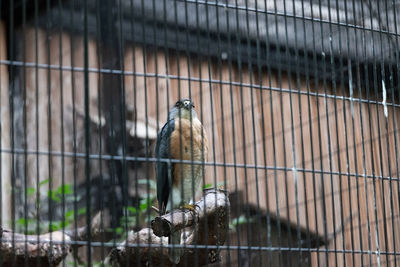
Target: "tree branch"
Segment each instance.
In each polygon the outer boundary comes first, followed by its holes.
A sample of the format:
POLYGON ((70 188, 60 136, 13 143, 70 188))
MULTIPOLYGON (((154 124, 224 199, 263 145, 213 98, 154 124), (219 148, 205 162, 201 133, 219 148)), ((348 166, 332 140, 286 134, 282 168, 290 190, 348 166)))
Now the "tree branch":
POLYGON ((165 266, 172 266, 168 257, 168 236, 172 233, 178 230, 184 230, 181 246, 189 245, 184 248, 184 253, 178 266, 184 265, 193 261, 197 261, 200 266, 209 263, 215 262, 219 260, 219 250, 215 248, 204 248, 204 245, 223 245, 228 234, 229 222, 229 199, 226 191, 215 189, 209 189, 204 192, 205 194, 203 198, 195 204, 195 210, 191 211, 173 210, 172 212, 156 218, 151 223, 153 229, 147 228, 135 233, 130 231, 127 239, 116 248, 112 250, 109 256, 111 262, 113 266, 144 266, 162 264, 165 266), (200 244, 199 248, 193 247, 200 244))
MULTIPOLYGON (((40 235, 26 235, 6 230, 1 230, 0 259, 0 265, 5 266, 13 266, 17 267, 21 266, 36 266, 38 263, 41 266, 57 266, 68 254, 72 245, 70 241, 79 241, 86 240, 88 227, 85 226, 74 230, 57 231, 40 235)), ((90 227, 93 238, 96 235, 100 234, 100 212, 93 219, 90 227)))

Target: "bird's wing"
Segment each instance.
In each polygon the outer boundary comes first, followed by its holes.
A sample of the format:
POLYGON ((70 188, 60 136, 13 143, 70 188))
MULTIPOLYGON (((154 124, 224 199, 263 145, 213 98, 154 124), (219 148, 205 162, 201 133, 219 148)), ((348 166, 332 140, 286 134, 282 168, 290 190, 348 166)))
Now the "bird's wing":
MULTIPOLYGON (((159 204, 160 213, 164 215, 167 204, 172 184, 173 165, 166 162, 161 162, 157 161, 156 164, 156 171, 157 193, 157 197, 159 204)), ((163 127, 159 133, 157 139, 155 150, 155 155, 157 159, 171 158, 171 150, 170 143, 171 135, 174 130, 175 126, 175 121, 172 119, 167 122, 163 127)))

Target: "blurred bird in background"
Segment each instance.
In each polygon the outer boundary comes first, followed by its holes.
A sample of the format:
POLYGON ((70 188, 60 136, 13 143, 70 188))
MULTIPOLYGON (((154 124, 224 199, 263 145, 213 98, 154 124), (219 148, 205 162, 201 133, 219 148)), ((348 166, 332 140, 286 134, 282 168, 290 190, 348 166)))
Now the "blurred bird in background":
MULTIPOLYGON (((168 120, 159 133, 157 139, 155 151, 155 155, 157 159, 171 159, 202 162, 207 159, 208 147, 208 143, 205 131, 194 109, 194 103, 189 99, 185 98, 178 101, 170 111, 168 116, 168 120)), ((195 196, 201 191, 202 186, 203 168, 202 164, 196 163, 163 162, 157 161, 156 166, 157 196, 161 216, 168 211, 179 208, 194 209, 193 205, 195 196)), ((183 248, 173 247, 169 249, 169 258, 174 264, 178 264, 183 253, 183 248)), ((178 231, 171 234, 169 238, 169 244, 179 245, 181 242, 181 237, 182 231, 178 231)))

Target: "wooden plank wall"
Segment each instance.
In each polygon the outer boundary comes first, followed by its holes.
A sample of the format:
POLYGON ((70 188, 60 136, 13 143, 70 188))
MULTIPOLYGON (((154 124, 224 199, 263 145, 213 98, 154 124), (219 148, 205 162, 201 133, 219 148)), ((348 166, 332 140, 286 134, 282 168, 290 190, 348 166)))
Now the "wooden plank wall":
MULTIPOLYGON (((268 74, 265 69, 261 74, 250 71, 243 65, 241 73, 236 65, 230 69, 227 61, 219 65, 215 60, 210 63, 206 60, 169 52, 168 58, 163 51, 145 51, 140 47, 126 49, 125 67, 127 71, 134 71, 139 75, 126 77, 127 103, 131 102, 137 107, 138 117, 144 120, 146 116, 157 121, 160 128, 165 122, 168 110, 178 98, 192 96, 201 120, 206 127, 211 147, 205 179, 205 183, 217 184, 223 180, 229 190, 243 190, 249 202, 304 228, 318 233, 329 240, 328 246, 321 250, 342 250, 338 253, 328 252, 328 262, 339 266, 384 263, 388 265, 394 264, 394 257, 376 253, 350 253, 351 250, 390 251, 400 247, 399 224, 399 182, 397 148, 399 137, 397 129, 399 109, 389 106, 387 119, 382 105, 329 97, 338 94, 348 96, 349 88, 333 88, 331 84, 308 83, 304 77, 299 80, 277 72, 268 74), (311 91, 312 95, 298 94, 299 90, 303 92, 311 91), (152 77, 143 78, 143 72, 152 77)), ((313 252, 313 263, 325 265, 326 254, 313 252)))
MULTIPOLYGON (((36 35, 34 28, 30 28, 25 32, 27 43, 33 44, 20 49, 26 52, 20 54, 26 57, 20 59, 27 62, 36 62, 40 64, 49 64, 57 67, 49 69, 41 67, 37 68, 32 67, 26 68, 27 126, 27 149, 31 151, 38 150, 44 152, 48 151, 74 153, 74 137, 76 140, 76 150, 79 154, 84 152, 84 116, 78 114, 84 112, 84 73, 80 71, 71 71, 67 69, 60 70, 57 66, 72 66, 82 68, 84 63, 84 51, 83 38, 74 37, 72 43, 69 34, 51 34, 47 36, 45 31, 39 29, 36 35), (77 110, 75 131, 73 125, 73 101, 77 110), (38 132, 36 129, 38 123, 38 132)), ((51 177, 53 182, 52 187, 60 186, 63 176, 67 183, 73 181, 74 173, 74 159, 70 155, 63 158, 58 155, 40 155, 36 165, 36 154, 29 154, 27 160, 28 186, 36 187, 36 178, 41 181, 51 177)), ((96 73, 89 73, 91 102, 90 110, 92 116, 97 115, 97 99, 98 81, 96 73)), ((94 41, 89 41, 89 68, 98 68, 96 52, 96 45, 94 41)), ((76 168, 82 170, 85 160, 78 156, 76 168)), ((77 171, 77 181, 82 182, 85 176, 83 171, 77 171)), ((92 168, 95 173, 99 168, 92 168)), ((92 140, 94 144, 98 140, 92 140)), ((24 79, 21 73, 20 78, 24 79)))
MULTIPOLYGON (((399 138, 397 127, 399 109, 389 106, 387 119, 384 114, 382 105, 378 105, 325 97, 324 92, 334 96, 336 90, 329 85, 310 83, 304 78, 296 79, 285 74, 251 71, 245 66, 230 68, 227 60, 220 63, 195 56, 189 57, 169 51, 167 57, 165 51, 126 45, 123 70, 134 73, 125 75, 126 104, 134 106, 138 120, 160 127, 165 123, 168 111, 178 98, 190 96, 194 101, 200 118, 206 128, 210 144, 210 150, 204 183, 218 184, 222 181, 230 191, 243 190, 247 201, 258 207, 264 212, 269 212, 300 226, 327 237, 330 241, 325 249, 349 250, 344 253, 313 252, 313 265, 325 266, 325 259, 340 266, 349 265, 361 266, 361 263, 393 262, 394 257, 373 252, 394 251, 400 247, 399 206, 399 194, 397 149, 399 138), (374 251, 370 254, 350 253, 352 249, 374 251), (298 94, 299 90, 303 92, 310 90, 313 94, 298 94)), ((27 68, 26 74, 28 122, 28 138, 35 140, 39 137, 39 150, 49 150, 48 125, 52 128, 51 150, 73 152, 72 101, 83 111, 84 90, 83 71, 67 71, 27 68), (39 132, 36 132, 35 105, 36 91, 41 102, 39 106, 39 132), (50 120, 47 100, 49 89, 52 115, 50 120), (60 121, 61 107, 64 113, 63 128, 60 121), (72 98, 72 84, 75 88, 75 98, 72 98), (61 93, 64 103, 60 105, 61 93)), ((70 66, 83 67, 83 41, 76 36, 71 48, 70 36, 66 34, 61 35, 62 48, 58 37, 47 40, 44 32, 40 31, 36 38, 33 28, 26 32, 27 40, 38 40, 37 55, 35 46, 26 46, 26 61, 57 65, 70 66), (49 59, 45 51, 50 48, 51 52, 49 59)), ((29 186, 35 186, 37 171, 41 180, 53 175, 55 185, 61 184, 60 174, 64 172, 65 181, 72 181, 72 158, 51 157, 52 169, 48 167, 48 156, 42 154, 38 167, 34 156, 28 158, 29 186)), ((97 115, 98 83, 98 73, 90 72, 90 105, 91 115, 97 115)), ((89 43, 90 68, 97 68, 96 43, 92 39, 89 43)), ((339 95, 348 95, 348 88, 337 88, 339 95)), ((77 130, 83 133, 83 121, 77 120, 77 130)), ((36 143, 28 143, 28 149, 37 150, 36 143)), ((78 172, 80 180, 85 174, 78 172)), ((95 173, 98 169, 93 165, 92 169, 95 173)))
MULTIPOLYGON (((10 153, 2 152, 10 149, 10 119, 8 115, 9 113, 9 78, 7 66, 2 64, 0 67, 0 110, 1 114, 0 121, 1 119, 0 130, 1 134, 0 141, 0 147, 2 151, 0 154, 1 170, 0 169, 1 181, 1 225, 4 227, 10 226, 11 210, 11 205, 7 205, 4 203, 10 203, 11 197, 11 182, 10 178, 11 174, 11 160, 10 153)), ((7 55, 6 30, 4 21, 0 21, 0 60, 7 60, 7 55)))

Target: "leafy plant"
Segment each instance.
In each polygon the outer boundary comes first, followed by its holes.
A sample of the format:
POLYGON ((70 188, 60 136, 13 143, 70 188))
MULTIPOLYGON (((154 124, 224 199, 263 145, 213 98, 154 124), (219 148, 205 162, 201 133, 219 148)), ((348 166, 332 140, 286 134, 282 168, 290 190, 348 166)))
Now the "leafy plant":
POLYGON ((122 237, 126 235, 125 229, 131 229, 136 227, 136 226, 145 224, 150 222, 152 216, 148 213, 152 211, 151 207, 154 205, 156 199, 156 195, 155 193, 157 188, 155 180, 145 179, 139 179, 137 182, 138 185, 144 185, 149 186, 149 190, 146 196, 140 200, 137 207, 133 206, 128 206, 124 207, 124 216, 121 217, 120 222, 121 227, 115 229, 110 229, 122 237))
MULTIPOLYGON (((62 220, 46 221, 40 220, 39 216, 32 215, 27 218, 20 218, 15 221, 16 226, 18 231, 22 232, 26 232, 28 234, 36 234, 39 229, 39 234, 51 231, 57 231, 62 229, 68 226, 74 222, 75 217, 86 213, 86 208, 82 208, 74 212, 74 210, 66 210, 62 220)), ((41 194, 42 196, 46 196, 53 201, 58 204, 62 203, 63 199, 67 202, 79 201, 79 198, 74 196, 74 192, 72 186, 69 184, 65 184, 53 189, 51 189, 46 192, 41 194)), ((26 190, 27 197, 32 197, 37 193, 37 189, 33 187, 28 187, 26 190)), ((39 183, 39 188, 49 183, 50 179, 45 179, 39 183)), ((37 199, 36 203, 40 208, 40 199, 37 199)))
POLYGON ((226 183, 223 181, 218 183, 217 182, 216 187, 214 184, 210 183, 208 183, 203 186, 203 190, 213 188, 218 188, 223 189, 226 183))
POLYGON ((233 231, 236 231, 236 228, 240 225, 246 224, 247 223, 251 223, 255 221, 255 218, 249 217, 247 217, 243 214, 238 217, 232 219, 231 223, 229 225, 229 229, 233 231))

